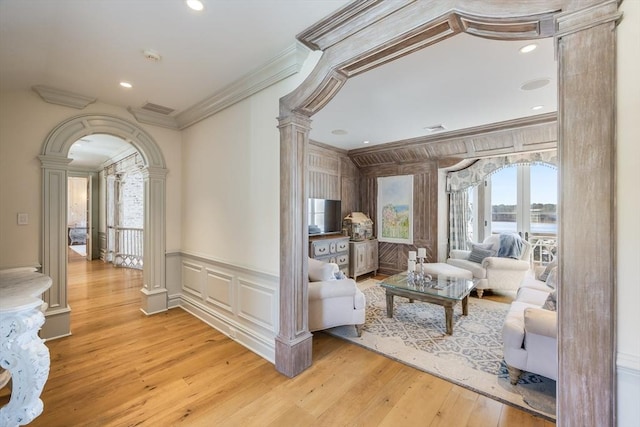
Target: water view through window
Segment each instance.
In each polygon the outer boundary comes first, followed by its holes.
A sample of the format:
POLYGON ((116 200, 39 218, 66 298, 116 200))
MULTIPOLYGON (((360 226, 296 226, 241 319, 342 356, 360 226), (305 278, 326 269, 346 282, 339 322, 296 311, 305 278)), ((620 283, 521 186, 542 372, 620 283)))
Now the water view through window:
POLYGON ((536 235, 557 235, 557 170, 546 165, 531 165, 529 166, 513 166, 500 170, 491 176, 491 233, 510 232, 526 232, 536 235), (519 177, 518 168, 521 168, 519 177))

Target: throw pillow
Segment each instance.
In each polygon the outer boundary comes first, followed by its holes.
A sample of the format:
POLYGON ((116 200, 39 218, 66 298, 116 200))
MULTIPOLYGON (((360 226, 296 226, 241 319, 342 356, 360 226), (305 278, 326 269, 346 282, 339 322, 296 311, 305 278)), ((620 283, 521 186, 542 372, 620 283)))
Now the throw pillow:
POLYGON ((341 271, 335 272, 335 277, 337 280, 341 280, 347 278, 347 276, 341 271))
POLYGON ((544 309, 552 311, 557 311, 557 301, 556 290, 555 290, 549 294, 547 299, 542 307, 544 309))
POLYGON ((482 263, 484 258, 494 256, 496 252, 493 250, 487 248, 483 245, 472 244, 472 250, 469 256, 468 260, 472 262, 478 263, 482 263))
POLYGON ((557 277, 557 273, 558 267, 553 267, 555 268, 552 268, 546 280, 546 285, 551 288, 555 290, 557 290, 557 283, 558 285, 557 277))
POLYGON ((310 282, 315 282, 331 280, 335 280, 335 273, 338 269, 338 265, 331 263, 326 263, 315 259, 309 258, 308 265, 308 276, 310 282))
POLYGON ((544 282, 546 282, 551 271, 554 267, 557 267, 557 259, 554 259, 552 262, 547 265, 545 269, 540 275, 537 280, 540 280, 544 282))

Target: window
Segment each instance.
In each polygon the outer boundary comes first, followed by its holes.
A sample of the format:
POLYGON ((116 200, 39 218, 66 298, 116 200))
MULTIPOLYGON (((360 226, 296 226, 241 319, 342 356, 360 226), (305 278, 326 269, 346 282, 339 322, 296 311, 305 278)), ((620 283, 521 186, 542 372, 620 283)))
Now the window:
POLYGON ((534 262, 543 264, 549 262, 554 258, 556 250, 557 222, 557 170, 549 165, 528 164, 507 167, 498 171, 487 178, 485 182, 484 201, 484 235, 506 232, 517 232, 532 244, 534 262))

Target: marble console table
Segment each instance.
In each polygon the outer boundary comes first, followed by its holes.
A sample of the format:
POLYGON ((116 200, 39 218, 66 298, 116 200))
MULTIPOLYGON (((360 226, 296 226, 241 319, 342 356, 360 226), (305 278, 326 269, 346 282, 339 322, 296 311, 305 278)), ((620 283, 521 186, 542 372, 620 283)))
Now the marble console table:
POLYGON ((0 270, 0 368, 6 369, 3 374, 11 373, 12 391, 10 401, 0 409, 0 426, 16 426, 28 424, 43 412, 43 404, 40 397, 49 373, 50 359, 49 352, 42 339, 38 336, 38 332, 45 321, 41 296, 52 284, 52 279, 29 268, 19 269, 0 270))

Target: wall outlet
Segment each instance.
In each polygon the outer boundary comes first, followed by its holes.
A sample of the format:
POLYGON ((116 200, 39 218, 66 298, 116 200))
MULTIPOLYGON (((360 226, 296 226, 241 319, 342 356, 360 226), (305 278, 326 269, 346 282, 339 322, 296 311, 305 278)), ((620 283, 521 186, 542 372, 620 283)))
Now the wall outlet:
POLYGON ((20 225, 28 225, 28 213, 18 213, 17 216, 17 224, 20 225))

